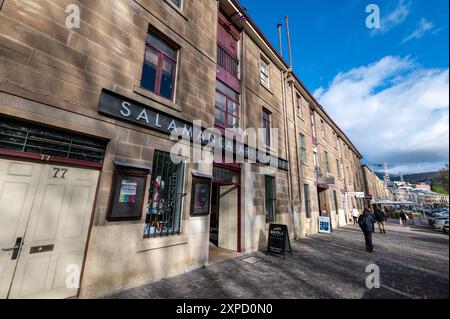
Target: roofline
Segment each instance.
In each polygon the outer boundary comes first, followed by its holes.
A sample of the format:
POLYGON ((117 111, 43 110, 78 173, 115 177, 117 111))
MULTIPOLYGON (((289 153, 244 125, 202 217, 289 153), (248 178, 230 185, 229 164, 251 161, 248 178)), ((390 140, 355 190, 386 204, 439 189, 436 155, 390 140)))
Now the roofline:
POLYGON ((353 143, 345 133, 334 121, 325 110, 323 106, 319 103, 312 93, 310 92, 299 78, 291 68, 290 66, 277 50, 273 46, 258 26, 250 16, 244 9, 238 0, 226 0, 230 3, 238 10, 241 15, 245 17, 247 21, 265 43, 268 47, 276 56, 283 65, 284 65, 288 72, 292 74, 294 78, 302 88, 309 96, 312 100, 320 109, 325 115, 330 122, 337 128, 353 149, 357 154, 360 159, 364 159, 362 155, 358 150, 353 143))

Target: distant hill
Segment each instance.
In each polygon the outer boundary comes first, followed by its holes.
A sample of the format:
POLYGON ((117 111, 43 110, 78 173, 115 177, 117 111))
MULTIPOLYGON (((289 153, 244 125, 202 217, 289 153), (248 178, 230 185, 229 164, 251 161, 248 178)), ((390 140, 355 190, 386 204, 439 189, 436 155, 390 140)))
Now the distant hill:
MULTIPOLYGON (((436 176, 439 172, 426 172, 424 173, 408 174, 403 176, 405 182, 407 182, 411 184, 424 183, 431 184, 432 181, 436 176)), ((401 180, 400 176, 395 174, 391 174, 390 177, 391 181, 399 181, 401 180)), ((384 173, 380 172, 376 172, 377 176, 382 180, 384 180, 384 173)))

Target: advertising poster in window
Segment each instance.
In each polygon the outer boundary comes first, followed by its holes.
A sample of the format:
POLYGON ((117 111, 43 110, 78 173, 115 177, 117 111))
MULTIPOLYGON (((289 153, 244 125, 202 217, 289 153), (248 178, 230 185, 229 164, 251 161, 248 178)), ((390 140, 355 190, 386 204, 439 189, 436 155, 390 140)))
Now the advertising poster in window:
POLYGON ((122 180, 121 185, 119 200, 120 203, 134 203, 136 198, 138 182, 134 180, 122 180))
POLYGON ((115 162, 115 169, 112 187, 112 193, 109 206, 107 218, 108 221, 119 221, 138 220, 142 219, 144 198, 147 176, 150 169, 145 167, 139 167, 131 166, 131 164, 120 162, 115 162))

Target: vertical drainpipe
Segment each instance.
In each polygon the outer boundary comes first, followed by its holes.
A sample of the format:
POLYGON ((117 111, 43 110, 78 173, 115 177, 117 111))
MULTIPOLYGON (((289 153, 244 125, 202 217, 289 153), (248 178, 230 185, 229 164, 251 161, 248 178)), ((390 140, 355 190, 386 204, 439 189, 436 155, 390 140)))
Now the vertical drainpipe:
MULTIPOLYGON (((283 72, 282 81, 283 89, 283 96, 285 119, 285 136, 287 147, 287 155, 289 163, 289 169, 288 176, 290 199, 290 207, 292 214, 293 225, 294 231, 294 238, 299 238, 299 222, 297 214, 295 212, 295 208, 293 194, 292 171, 291 167, 293 165, 291 156, 291 152, 289 134, 288 110, 287 107, 287 89, 289 85, 286 82, 289 77, 292 73, 293 60, 292 57, 291 43, 289 28, 289 23, 287 15, 285 18, 287 37, 288 42, 289 64, 289 68, 286 72, 283 72)), ((297 127, 295 109, 294 112, 294 117, 295 127, 294 131, 296 144, 295 150, 297 150, 298 143, 296 133, 297 127)), ((280 48, 282 48, 281 31, 280 25, 279 24, 280 48)), ((292 94, 295 91, 291 90, 292 94)), ((297 172, 300 174, 300 171, 297 172)))
POLYGON ((288 181, 289 205, 291 211, 293 224, 294 234, 295 239, 299 236, 295 225, 295 217, 293 197, 293 188, 291 174, 292 173, 291 166, 292 165, 290 143, 288 133, 289 128, 288 124, 287 101, 287 87, 286 82, 287 78, 291 71, 291 69, 285 71, 282 70, 282 101, 284 109, 284 114, 285 136, 286 156, 289 162, 288 181))
MULTIPOLYGON (((240 44, 240 50, 239 54, 240 58, 240 74, 239 74, 241 90, 240 97, 241 101, 241 105, 239 110, 240 114, 242 128, 247 130, 247 116, 244 116, 244 110, 247 110, 246 89, 247 84, 246 81, 246 66, 244 62, 246 51, 245 49, 246 47, 244 43, 246 39, 245 29, 243 29, 241 33, 240 44)), ((247 246, 246 241, 251 242, 251 237, 247 238, 245 231, 246 227, 246 202, 245 200, 246 196, 247 186, 245 182, 245 178, 247 174, 246 169, 247 169, 245 161, 243 162, 241 173, 241 204, 241 217, 240 215, 241 223, 241 229, 239 230, 241 233, 241 252, 247 252, 246 248, 247 246)), ((251 170, 251 165, 247 168, 251 170)), ((246 142, 244 139, 244 143, 246 142)))
MULTIPOLYGON (((298 126, 298 122, 295 105, 296 101, 295 86, 294 78, 291 83, 291 95, 293 106, 294 116, 295 134, 296 156, 297 162, 296 160, 297 169, 298 175, 297 173, 298 183, 298 192, 299 202, 302 203, 302 194, 301 190, 302 185, 301 180, 301 165, 299 155, 299 138, 297 130, 298 126)), ((301 230, 302 225, 304 226, 304 225, 306 221, 303 223, 301 223, 300 217, 301 215, 301 209, 299 209, 298 225, 298 229, 300 229, 300 238, 305 232, 305 230, 301 230)))
MULTIPOLYGON (((289 129, 288 123, 287 100, 287 87, 286 82, 292 70, 290 67, 288 70, 281 70, 282 97, 282 100, 284 111, 285 139, 286 155, 289 164, 288 179, 289 206, 291 211, 294 237, 295 239, 298 237, 298 233, 296 225, 296 216, 294 207, 293 192, 292 176, 291 163, 292 165, 291 156, 291 152, 288 133, 289 129)), ((279 42, 279 48, 281 56, 283 56, 282 35, 282 24, 277 25, 278 30, 279 42)), ((292 65, 292 60, 290 62, 292 65)))

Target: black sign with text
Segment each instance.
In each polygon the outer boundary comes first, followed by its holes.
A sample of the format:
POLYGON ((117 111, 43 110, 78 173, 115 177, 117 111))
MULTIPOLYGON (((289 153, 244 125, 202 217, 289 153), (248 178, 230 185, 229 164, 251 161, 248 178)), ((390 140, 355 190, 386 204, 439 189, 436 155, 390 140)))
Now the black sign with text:
POLYGON ((285 256, 286 252, 289 252, 292 257, 292 252, 287 225, 274 224, 270 224, 269 229, 268 242, 267 249, 267 253, 285 256))
POLYGON ((284 160, 236 141, 227 141, 224 136, 213 131, 201 128, 197 128, 191 123, 162 112, 143 104, 129 99, 111 91, 103 89, 101 94, 98 112, 101 114, 119 119, 125 121, 134 123, 165 134, 170 134, 175 133, 179 136, 183 136, 193 141, 206 145, 214 146, 223 151, 227 151, 248 160, 250 159, 256 162, 269 165, 283 170, 288 171, 288 162, 284 160))

